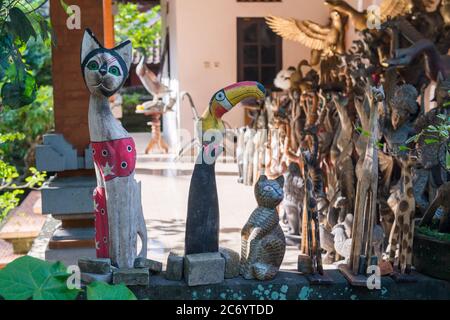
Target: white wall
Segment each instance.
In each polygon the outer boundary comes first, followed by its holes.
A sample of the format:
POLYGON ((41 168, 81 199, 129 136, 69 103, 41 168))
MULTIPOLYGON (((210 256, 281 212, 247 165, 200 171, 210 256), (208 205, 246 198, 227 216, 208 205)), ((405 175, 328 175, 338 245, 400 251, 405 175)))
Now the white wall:
MULTIPOLYGON (((212 94, 217 90, 227 85, 237 81, 237 17, 263 17, 271 14, 286 17, 291 17, 304 20, 308 19, 325 25, 328 21, 328 8, 319 0, 284 0, 278 3, 240 3, 235 0, 162 0, 163 16, 170 30, 171 62, 171 74, 175 90, 190 92, 201 112, 206 108, 212 94), (169 16, 164 17, 167 1, 169 5, 169 16), (205 68, 205 62, 210 62, 211 68, 205 68), (218 62, 220 67, 213 67, 218 62)), ((283 40, 283 67, 296 66, 301 59, 308 59, 310 55, 310 50, 298 43, 283 40)), ((193 128, 192 116, 187 101, 180 106, 179 119, 179 126, 192 132, 193 128)), ((244 111, 237 107, 223 118, 235 126, 241 126, 244 122, 244 111)), ((358 0, 348 1, 356 5, 358 0)))

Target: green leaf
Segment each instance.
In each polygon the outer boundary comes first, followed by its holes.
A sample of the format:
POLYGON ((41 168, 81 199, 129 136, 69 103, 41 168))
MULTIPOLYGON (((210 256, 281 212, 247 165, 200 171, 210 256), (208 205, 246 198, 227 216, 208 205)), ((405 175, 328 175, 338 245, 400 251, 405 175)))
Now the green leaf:
POLYGON ((425 143, 429 145, 432 144, 438 143, 440 141, 437 139, 425 139, 425 141, 424 139, 425 143))
POLYGON ((0 295, 8 300, 23 300, 31 298, 38 300, 73 300, 79 295, 79 290, 75 289, 69 290, 66 283, 69 273, 64 277, 57 277, 53 276, 66 270, 64 266, 61 262, 52 263, 28 256, 23 256, 10 263, 2 270, 0 270, 0 295))
POLYGON ((16 81, 10 82, 4 84, 1 91, 2 103, 13 108, 19 108, 27 105, 32 103, 36 99, 37 88, 35 80, 33 76, 25 71, 24 79, 16 79, 16 81))
POLYGON ((71 9, 70 9, 68 4, 63 0, 60 0, 61 5, 66 13, 69 15, 73 14, 72 13, 71 9))
POLYGON ((101 282, 95 282, 92 283, 87 286, 87 299, 90 300, 137 300, 136 296, 123 284, 115 285, 111 285, 101 282))
POLYGON ((421 135, 422 134, 418 134, 416 135, 411 137, 404 142, 407 144, 409 144, 413 142, 417 143, 421 135))
POLYGON ((399 146, 399 151, 408 151, 411 149, 406 146, 399 146))
POLYGON ((450 153, 448 150, 446 153, 446 166, 447 170, 450 170, 450 153))
POLYGON ((36 33, 30 21, 24 12, 16 7, 14 7, 9 10, 9 15, 10 21, 8 25, 12 32, 22 41, 26 43, 32 37, 36 38, 36 33))

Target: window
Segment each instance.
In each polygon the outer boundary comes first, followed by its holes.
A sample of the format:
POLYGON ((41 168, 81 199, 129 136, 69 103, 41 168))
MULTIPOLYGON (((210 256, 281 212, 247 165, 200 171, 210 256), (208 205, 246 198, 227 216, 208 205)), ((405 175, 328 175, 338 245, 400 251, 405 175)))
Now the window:
POLYGON ((237 28, 238 46, 238 81, 253 80, 258 81, 268 88, 272 88, 274 79, 282 67, 282 39, 273 32, 267 25, 264 18, 238 18, 237 28))

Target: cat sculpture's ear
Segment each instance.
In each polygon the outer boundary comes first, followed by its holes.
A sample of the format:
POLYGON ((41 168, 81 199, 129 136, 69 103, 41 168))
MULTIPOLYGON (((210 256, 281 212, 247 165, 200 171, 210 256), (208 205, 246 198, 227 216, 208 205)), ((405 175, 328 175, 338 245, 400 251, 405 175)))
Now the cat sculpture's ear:
POLYGON ((132 61, 132 45, 131 41, 128 40, 124 42, 115 47, 113 50, 121 56, 126 64, 128 70, 130 69, 132 61))
POLYGON ((93 33, 90 29, 86 29, 84 33, 83 39, 81 47, 81 61, 82 63, 89 53, 96 49, 101 48, 102 48, 102 46, 93 33))
POLYGON ((283 175, 282 175, 280 176, 279 176, 276 180, 281 187, 282 187, 284 186, 284 182, 285 180, 283 175))
POLYGON ((265 175, 260 175, 260 176, 257 183, 259 184, 261 182, 268 180, 267 176, 265 175))

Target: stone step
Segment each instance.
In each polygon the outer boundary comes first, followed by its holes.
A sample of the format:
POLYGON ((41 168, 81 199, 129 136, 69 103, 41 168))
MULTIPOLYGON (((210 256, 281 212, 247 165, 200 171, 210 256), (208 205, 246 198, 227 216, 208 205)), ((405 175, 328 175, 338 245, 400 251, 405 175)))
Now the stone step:
POLYGON ((73 265, 77 265, 80 258, 83 257, 96 258, 96 253, 95 248, 80 248, 58 249, 52 249, 48 248, 45 252, 45 260, 54 262, 59 261, 63 262, 66 266, 73 265))
POLYGON ((54 232, 52 237, 49 242, 49 249, 89 248, 95 248, 95 228, 59 228, 54 232))
POLYGON ((42 186, 42 210, 43 214, 62 215, 74 215, 88 213, 93 213, 94 209, 92 195, 96 185, 96 179, 94 176, 90 177, 60 177, 54 176, 42 186))
POLYGON ((54 233, 52 237, 52 240, 56 241, 69 240, 87 240, 94 239, 95 237, 95 228, 58 228, 54 233))

